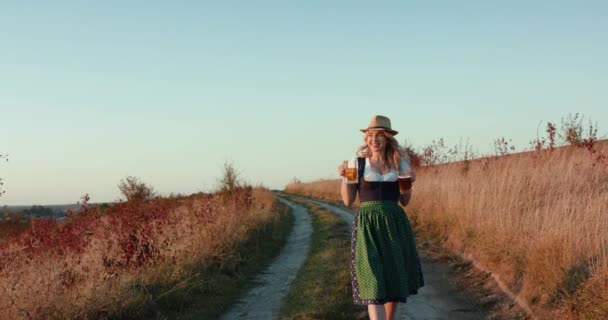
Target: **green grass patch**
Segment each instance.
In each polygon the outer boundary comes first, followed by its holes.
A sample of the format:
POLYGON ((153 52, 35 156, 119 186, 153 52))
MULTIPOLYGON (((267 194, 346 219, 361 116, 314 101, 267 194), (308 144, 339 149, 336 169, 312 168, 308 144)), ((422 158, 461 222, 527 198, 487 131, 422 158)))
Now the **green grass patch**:
MULTIPOLYGON (((93 315, 113 319, 217 319, 233 304, 255 284, 253 280, 258 273, 268 266, 279 253, 292 229, 294 221, 294 216, 289 207, 277 201, 275 209, 278 213, 276 219, 251 231, 247 239, 237 245, 235 251, 228 255, 221 261, 207 262, 192 266, 178 279, 167 283, 149 284, 145 285, 133 284, 133 299, 125 303, 125 307, 118 312, 110 315, 93 315)), ((170 268, 162 272, 169 274, 176 272, 170 268)))
POLYGON ((312 235, 311 250, 309 255, 293 283, 281 309, 281 319, 356 319, 365 309, 354 305, 352 301, 352 290, 350 282, 350 226, 338 217, 319 206, 290 197, 290 200, 306 206, 312 217, 314 230, 312 235))

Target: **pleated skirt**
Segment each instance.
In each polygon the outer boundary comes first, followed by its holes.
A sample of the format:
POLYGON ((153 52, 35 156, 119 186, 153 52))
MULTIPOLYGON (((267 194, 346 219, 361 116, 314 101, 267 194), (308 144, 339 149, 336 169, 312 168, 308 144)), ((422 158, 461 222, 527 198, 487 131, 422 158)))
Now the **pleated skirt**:
POLYGON ((353 302, 358 305, 381 304, 389 302, 400 302, 405 303, 409 295, 417 293, 419 288, 424 287, 424 278, 413 232, 405 211, 394 201, 367 201, 361 203, 361 207, 355 218, 352 231, 351 244, 351 279, 353 290, 353 302))

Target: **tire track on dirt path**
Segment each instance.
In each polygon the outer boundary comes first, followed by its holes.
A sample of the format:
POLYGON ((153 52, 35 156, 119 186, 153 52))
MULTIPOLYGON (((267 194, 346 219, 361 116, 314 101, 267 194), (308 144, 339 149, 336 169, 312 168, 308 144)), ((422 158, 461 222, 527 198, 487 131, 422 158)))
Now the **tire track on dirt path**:
MULTIPOLYGON (((398 304, 396 319, 420 320, 424 319, 467 320, 474 320, 487 319, 490 315, 469 297, 468 297, 450 281, 449 277, 450 270, 449 266, 444 263, 435 262, 427 258, 421 253, 421 257, 422 268, 425 279, 425 286, 420 289, 418 294, 409 296, 407 304, 398 304)), ((348 223, 352 227, 355 213, 351 210, 347 209, 321 201, 304 197, 294 196, 302 200, 316 204, 335 214, 348 223)))
POLYGON ((259 284, 253 288, 228 311, 220 318, 225 320, 240 319, 278 319, 281 303, 296 275, 309 253, 311 235, 313 230, 312 225, 312 220, 308 212, 304 207, 279 197, 279 201, 291 207, 295 218, 293 228, 284 247, 269 267, 259 274, 253 281, 259 284))

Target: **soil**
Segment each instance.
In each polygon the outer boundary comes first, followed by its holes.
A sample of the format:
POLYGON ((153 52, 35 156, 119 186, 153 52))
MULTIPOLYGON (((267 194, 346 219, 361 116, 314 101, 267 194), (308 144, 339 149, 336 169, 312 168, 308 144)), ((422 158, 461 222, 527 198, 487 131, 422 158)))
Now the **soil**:
POLYGON ((295 218, 293 229, 290 234, 284 247, 269 267, 257 276, 254 281, 257 285, 252 289, 221 318, 226 320, 235 319, 278 319, 281 303, 296 275, 306 258, 310 249, 310 240, 313 229, 311 217, 305 208, 292 202, 279 198, 279 200, 291 207, 295 218))

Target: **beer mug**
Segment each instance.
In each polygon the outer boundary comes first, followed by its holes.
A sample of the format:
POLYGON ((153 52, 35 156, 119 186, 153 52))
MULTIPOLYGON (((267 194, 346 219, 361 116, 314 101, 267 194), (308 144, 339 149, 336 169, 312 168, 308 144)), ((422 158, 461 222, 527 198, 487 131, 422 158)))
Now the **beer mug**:
POLYGON ((358 167, 356 159, 352 159, 348 161, 344 161, 345 173, 344 182, 348 184, 354 184, 358 183, 358 167))
POLYGON ((411 189, 413 184, 412 169, 407 161, 404 161, 402 166, 399 171, 398 177, 399 187, 401 193, 408 191, 411 189))

